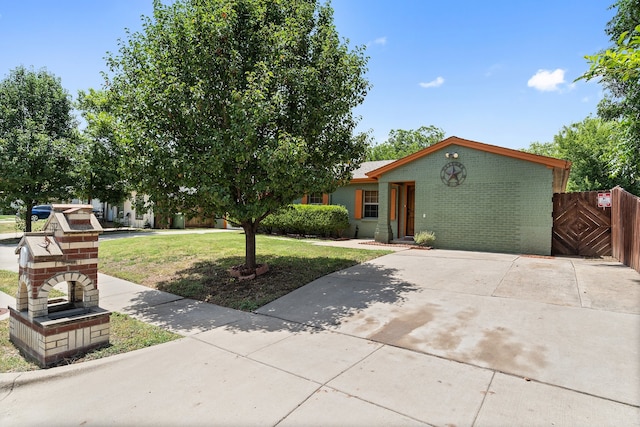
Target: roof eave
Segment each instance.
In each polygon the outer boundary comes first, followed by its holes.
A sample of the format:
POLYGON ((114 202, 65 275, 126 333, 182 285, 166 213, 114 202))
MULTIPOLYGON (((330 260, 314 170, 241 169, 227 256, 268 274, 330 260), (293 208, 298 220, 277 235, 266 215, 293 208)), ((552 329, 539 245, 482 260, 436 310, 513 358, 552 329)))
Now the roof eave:
POLYGON ((425 156, 454 144, 461 146, 514 158, 544 165, 553 168, 557 168, 566 170, 570 170, 571 162, 564 160, 533 154, 522 151, 501 147, 470 140, 463 139, 455 136, 451 136, 433 145, 407 156, 397 160, 394 162, 369 172, 366 175, 371 178, 377 178, 383 174, 425 156))

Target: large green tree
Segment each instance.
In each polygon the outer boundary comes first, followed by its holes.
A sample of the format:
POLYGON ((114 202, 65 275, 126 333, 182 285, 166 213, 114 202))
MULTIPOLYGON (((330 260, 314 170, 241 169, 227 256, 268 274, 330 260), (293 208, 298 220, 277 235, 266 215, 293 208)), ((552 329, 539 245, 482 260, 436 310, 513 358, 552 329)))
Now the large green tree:
POLYGON ((92 89, 79 92, 77 106, 86 123, 82 133, 84 139, 83 150, 83 166, 78 184, 78 196, 90 202, 94 197, 105 203, 115 205, 126 199, 129 194, 127 183, 124 172, 124 164, 127 160, 123 153, 122 145, 116 132, 117 122, 112 113, 112 106, 106 92, 92 89))
POLYGON ((414 130, 410 130, 394 129, 390 131, 387 140, 380 144, 370 146, 367 153, 366 160, 370 161, 381 160, 394 160, 404 157, 434 144, 444 139, 445 132, 439 128, 431 125, 429 126, 422 126, 414 130))
POLYGON ((78 152, 79 136, 75 119, 72 113, 72 101, 67 91, 63 88, 59 79, 45 70, 37 71, 20 66, 11 71, 7 77, 0 82, 0 163, 2 167, 2 174, 0 178, 0 194, 3 199, 13 202, 23 202, 26 209, 26 231, 31 231, 31 210, 34 205, 56 199, 65 199, 72 196, 76 179, 75 173, 79 160, 78 152))
POLYGON ((588 80, 597 78, 608 92, 598 107, 598 115, 606 119, 618 121, 621 125, 620 143, 616 144, 613 159, 613 174, 618 177, 628 179, 627 190, 640 195, 640 3, 635 0, 619 0, 612 7, 616 9, 616 15, 608 24, 605 31, 611 37, 612 47, 595 55, 587 56, 590 68, 581 78, 588 80))
POLYGON ((143 29, 120 43, 119 52, 108 56, 107 86, 116 103, 120 129, 126 141, 126 155, 131 181, 138 191, 148 195, 154 210, 195 209, 227 215, 241 225, 246 235, 246 268, 256 268, 255 234, 259 223, 270 213, 309 192, 330 191, 347 180, 364 156, 367 139, 353 134, 357 121, 352 112, 363 100, 370 85, 365 77, 366 61, 362 48, 349 49, 347 42, 341 40, 334 25, 332 8, 312 0, 179 0, 168 6, 155 1, 153 17, 144 18, 143 29))
POLYGON ((588 117, 581 122, 565 126, 553 137, 553 142, 545 143, 533 143, 526 151, 536 154, 565 159, 572 162, 571 172, 567 186, 567 191, 579 191, 602 190, 610 189, 618 185, 627 188, 633 185, 627 177, 619 177, 614 174, 614 157, 615 149, 620 137, 620 124, 614 121, 606 121, 600 118, 588 117))

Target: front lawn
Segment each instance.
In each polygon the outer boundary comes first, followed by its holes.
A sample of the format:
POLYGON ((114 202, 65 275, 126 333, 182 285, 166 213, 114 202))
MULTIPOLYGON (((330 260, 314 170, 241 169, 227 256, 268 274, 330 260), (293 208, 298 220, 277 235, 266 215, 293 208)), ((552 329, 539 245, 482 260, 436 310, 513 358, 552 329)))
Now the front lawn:
POLYGON ((313 245, 310 240, 258 235, 256 241, 258 263, 268 263, 270 269, 268 273, 253 280, 241 281, 230 277, 227 271, 230 267, 244 264, 245 238, 243 233, 222 232, 216 233, 154 236, 108 240, 100 243, 100 272, 174 294, 240 310, 252 311, 320 277, 391 252, 383 250, 351 249, 313 245))

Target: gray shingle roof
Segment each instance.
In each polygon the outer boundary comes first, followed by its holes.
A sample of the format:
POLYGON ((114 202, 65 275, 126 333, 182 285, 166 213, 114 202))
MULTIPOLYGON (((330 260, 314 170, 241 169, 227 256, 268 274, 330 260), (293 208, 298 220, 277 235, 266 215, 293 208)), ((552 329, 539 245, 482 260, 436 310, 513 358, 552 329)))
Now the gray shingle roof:
POLYGON ((375 161, 363 162, 358 169, 353 172, 353 179, 363 178, 367 178, 366 173, 384 166, 391 163, 396 160, 382 160, 380 161, 375 161))

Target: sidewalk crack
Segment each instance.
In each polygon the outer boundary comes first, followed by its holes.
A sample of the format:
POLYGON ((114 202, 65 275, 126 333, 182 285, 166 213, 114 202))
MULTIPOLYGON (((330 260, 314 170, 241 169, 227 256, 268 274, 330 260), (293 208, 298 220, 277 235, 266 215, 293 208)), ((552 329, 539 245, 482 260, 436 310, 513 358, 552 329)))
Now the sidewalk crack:
POLYGON ((11 384, 6 395, 0 398, 0 402, 4 401, 7 398, 11 395, 15 388, 16 384, 18 380, 23 374, 21 373, 15 377, 11 383, 11 384))
POLYGON ((490 391, 491 387, 491 386, 497 372, 493 370, 491 378, 488 384, 486 389, 483 393, 483 396, 482 400, 474 417, 471 427, 475 426, 479 415, 484 405, 486 399, 488 394, 493 393, 490 391))

